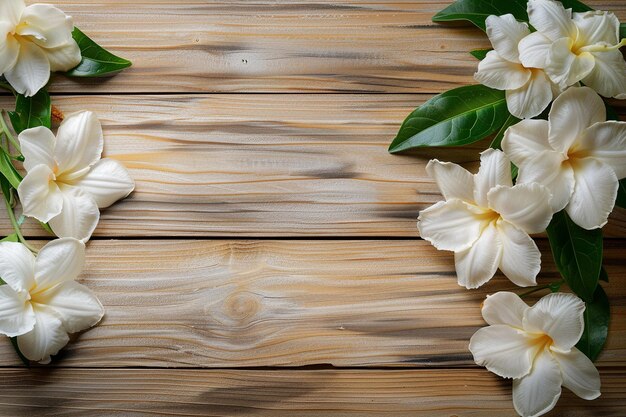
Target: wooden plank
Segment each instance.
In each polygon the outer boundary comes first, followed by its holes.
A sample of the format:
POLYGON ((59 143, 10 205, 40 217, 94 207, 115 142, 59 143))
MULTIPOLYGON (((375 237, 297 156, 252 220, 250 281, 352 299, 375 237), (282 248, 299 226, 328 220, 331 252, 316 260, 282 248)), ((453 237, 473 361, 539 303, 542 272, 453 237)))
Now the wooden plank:
MULTIPOLYGON (((214 240, 210 241, 142 240, 98 241, 89 243, 84 282, 97 293, 108 312, 99 326, 79 336, 54 364, 61 367, 238 367, 315 365, 416 367, 471 366, 473 362, 467 347, 471 335, 485 324, 480 314, 480 305, 487 294, 517 288, 500 275, 480 290, 469 291, 457 285, 451 253, 437 251, 424 241, 404 240, 364 241, 274 241, 214 240)), ((605 252, 605 262, 611 281, 607 288, 612 304, 612 317, 608 347, 600 358, 600 366, 626 366, 626 264, 623 240, 608 240, 605 252)), ((0 339, 0 366, 16 366, 20 364, 7 338, 0 339)), ((541 282, 552 282, 559 278, 543 240, 544 260, 541 282)))
MULTIPOLYGON (((14 417, 125 416, 228 416, 306 417, 386 416, 403 417, 516 417, 511 398, 511 383, 482 370, 412 370, 400 371, 308 370, 278 371, 256 370, 213 370, 87 369, 41 369, 35 370, 1 369, 0 374, 0 415, 14 417)), ((602 397, 593 401, 583 401, 565 389, 555 410, 549 414, 553 417, 622 417, 626 407, 626 380, 622 369, 603 369, 602 373, 602 397)))
MULTIPOLYGON (((54 98, 54 103, 67 113, 85 109, 95 111, 103 122, 106 140, 105 153, 124 162, 137 182, 137 190, 130 198, 104 211, 96 236, 106 237, 125 236, 230 236, 417 236, 416 221, 419 211, 441 199, 437 188, 424 170, 430 157, 465 163, 474 170, 477 156, 489 143, 481 143, 469 148, 427 150, 411 155, 394 156, 387 153, 387 147, 406 115, 430 95, 338 95, 239 95, 149 96, 66 96, 54 98)), ((620 209, 606 231, 609 236, 626 236, 626 212, 620 209)), ((11 231, 4 209, 0 210, 0 231, 5 234, 11 231)), ((42 230, 31 222, 25 232, 31 236, 42 236, 42 230)), ((10 100, 0 100, 1 107, 10 107, 10 100)))
MULTIPOLYGON (((59 76, 53 86, 54 91, 67 93, 102 92, 316 92, 357 91, 433 93, 471 83, 478 62, 467 53, 472 49, 488 47, 489 43, 481 31, 473 27, 432 24, 431 17, 449 4, 450 0, 385 1, 359 0, 330 1, 262 0, 251 2, 244 0, 188 0, 184 1, 150 0, 129 2, 124 0, 55 0, 56 4, 74 17, 75 23, 101 44, 134 62, 134 67, 105 83, 100 80, 69 80, 59 76)), ((599 9, 615 11, 623 22, 626 18, 626 9, 622 0, 588 0, 588 4, 599 9)))

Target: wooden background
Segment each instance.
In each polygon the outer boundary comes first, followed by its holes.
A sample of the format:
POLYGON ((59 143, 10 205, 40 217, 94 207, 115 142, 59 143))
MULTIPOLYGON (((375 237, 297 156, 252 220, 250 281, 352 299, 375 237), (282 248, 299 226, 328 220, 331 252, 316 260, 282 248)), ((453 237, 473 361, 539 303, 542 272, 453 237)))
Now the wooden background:
MULTIPOLYGON (((437 150, 391 157, 385 150, 408 111, 439 92, 470 83, 477 64, 467 51, 489 45, 483 33, 469 26, 432 24, 430 18, 450 0, 375 1, 233 0, 54 0, 56 4, 73 16, 77 25, 104 46, 134 62, 134 68, 109 80, 82 81, 54 78, 53 103, 67 113, 88 108, 98 113, 105 129, 105 154, 127 164, 138 184, 135 194, 105 212, 89 247, 83 282, 97 293, 108 311, 101 325, 76 337, 51 366, 24 370, 6 339, 0 340, 0 415, 5 416, 394 416, 514 416, 509 383, 475 366, 466 346, 471 335, 481 326, 480 305, 486 294, 514 288, 501 274, 477 292, 457 286, 451 253, 438 252, 419 238, 415 225, 418 212, 442 197, 423 169, 432 156, 473 166, 484 143, 469 150, 437 150)), ((613 315, 609 343, 598 363, 603 383, 601 399, 590 402, 580 400, 566 390, 553 416, 626 416, 626 211, 617 209, 607 229, 606 258, 613 315)), ((539 238, 545 260, 540 282, 548 282, 558 277, 546 241, 539 238)), ((595 8, 615 11, 622 21, 626 20, 624 0, 588 1, 595 8)), ((48 239, 34 224, 25 229, 33 239, 48 239)), ((0 217, 1 232, 11 233, 5 214, 0 217)), ((14 103, 4 95, 0 103, 6 109, 14 103)), ((617 103, 621 116, 626 115, 626 105, 617 103)))

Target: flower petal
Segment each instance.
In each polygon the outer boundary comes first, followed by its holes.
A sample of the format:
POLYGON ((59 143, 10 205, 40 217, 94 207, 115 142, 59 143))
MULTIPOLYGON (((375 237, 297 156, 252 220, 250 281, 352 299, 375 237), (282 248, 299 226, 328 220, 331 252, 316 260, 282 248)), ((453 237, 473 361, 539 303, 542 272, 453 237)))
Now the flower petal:
POLYGON ((511 114, 521 119, 525 119, 534 117, 542 113, 548 106, 554 97, 552 85, 549 79, 543 70, 533 69, 529 82, 524 86, 518 89, 512 90, 508 90, 506 93, 507 106, 511 114))
POLYGON ((556 99, 553 104, 550 112, 549 119, 550 126, 549 131, 549 140, 552 147, 557 151, 567 154, 571 147, 579 138, 586 129, 596 123, 606 121, 606 108, 602 99, 591 89, 587 87, 575 87, 567 90, 556 99))
POLYGON ((59 318, 51 311, 40 305, 35 311, 36 322, 33 330, 28 333, 17 337, 17 342, 19 349, 24 356, 30 360, 39 362, 45 364, 50 362, 50 356, 56 354, 69 342, 69 338, 59 318))
POLYGON ((527 68, 538 68, 543 69, 547 67, 550 48, 552 44, 552 41, 540 32, 534 32, 521 40, 518 46, 520 62, 527 68))
POLYGON ((561 293, 554 293, 543 297, 533 306, 526 310, 523 321, 525 330, 530 333, 546 334, 552 338, 553 342, 553 347, 565 352, 572 348, 579 341, 584 329, 584 320, 583 315, 585 308, 584 302, 579 298, 573 294, 561 293))
POLYGON ((16 292, 27 292, 35 285, 34 276, 34 272, 35 258, 31 252, 22 243, 8 242, 0 242, 0 278, 10 287, 16 292))
POLYGON ((20 143, 22 153, 25 159, 24 164, 24 168, 28 171, 32 170, 35 166, 43 164, 53 170, 56 164, 54 158, 55 136, 48 128, 41 126, 25 130, 19 134, 18 139, 20 143))
POLYGON ((532 74, 531 70, 524 68, 521 64, 508 61, 503 58, 495 51, 490 51, 485 58, 479 63, 477 72, 475 73, 474 78, 483 85, 500 90, 511 90, 520 88, 526 85, 530 79, 532 74))
POLYGON ((512 186, 511 165, 510 161, 502 151, 493 149, 489 149, 481 153, 481 162, 479 171, 474 178, 474 198, 478 205, 485 208, 488 208, 488 202, 487 193, 493 188, 499 185, 508 186, 512 186))
POLYGON ((551 45, 548 60, 548 64, 545 69, 551 80, 562 88, 574 85, 589 75, 592 71, 595 65, 595 57, 590 53, 586 51, 575 55, 572 51, 572 40, 569 38, 563 38, 556 41, 551 45))
POLYGON ((82 58, 80 49, 77 43, 73 39, 65 45, 54 48, 44 50, 50 63, 51 71, 67 71, 77 66, 81 62, 82 58))
POLYGON ((504 221, 499 223, 500 237, 503 247, 502 257, 499 268, 513 283, 521 287, 533 286, 537 284, 536 278, 541 268, 541 255, 539 250, 532 238, 527 233, 504 221))
POLYGON ((104 310, 100 302, 94 294, 86 287, 74 281, 68 281, 38 294, 37 299, 43 300, 44 304, 53 309, 57 314, 61 320, 65 329, 69 333, 75 333, 91 327, 98 323, 104 315, 104 310))
POLYGON ((529 339, 521 332, 507 325, 492 325, 492 326, 481 328, 470 338, 469 349, 473 355, 475 362, 480 366, 484 366, 490 371, 504 378, 520 378, 530 373, 532 368, 533 350, 529 343, 529 339))
POLYGON ((48 166, 44 165, 39 165, 31 168, 18 187, 18 194, 23 208, 23 212, 25 216, 33 217, 42 222, 47 222, 52 218, 60 213, 63 207, 63 199, 57 184, 53 181, 54 175, 48 166))
POLYGON ((35 265, 35 278, 37 282, 36 293, 42 292, 58 284, 75 280, 82 271, 85 259, 85 246, 80 241, 70 238, 61 238, 50 242, 43 247, 37 257, 35 265))
POLYGON ((522 323, 524 311, 529 307, 516 293, 502 291, 492 295, 488 295, 482 306, 482 315, 485 321, 491 325, 506 325, 520 329, 523 327, 522 323))
POLYGON ((562 377, 557 363, 550 353, 544 351, 537 356, 534 362, 532 371, 525 377, 513 380, 513 398, 514 408, 520 416, 527 417, 538 417, 552 410, 556 404, 561 394, 562 377))
POLYGON ((101 125, 95 114, 91 112, 85 111, 67 116, 60 126, 57 135, 57 141, 55 150, 60 172, 77 172, 94 164, 100 159, 103 148, 103 137, 101 125))
POLYGON ((99 208, 104 208, 109 206, 121 199, 126 197, 134 190, 135 184, 133 180, 124 166, 116 160, 106 158, 97 162, 86 175, 82 177, 71 185, 79 188, 94 198, 99 208))
POLYGON ((62 237, 74 238, 84 242, 88 241, 97 226, 100 217, 100 213, 96 202, 90 195, 77 188, 64 185, 61 190, 63 198, 63 209, 59 215, 51 219, 49 223, 51 228, 57 236, 62 237))
POLYGON ((557 212, 565 208, 570 201, 574 189, 575 183, 574 173, 570 163, 561 153, 550 151, 545 151, 538 154, 520 167, 517 182, 519 184, 525 184, 536 183, 541 184, 548 188, 552 195, 550 202, 553 212, 557 212))
POLYGON ((447 162, 441 162, 437 160, 431 160, 426 167, 426 171, 430 177, 434 179, 445 199, 448 200, 456 198, 468 202, 472 203, 474 199, 473 186, 474 188, 474 175, 462 167, 456 164, 447 162))
POLYGON ((528 160, 533 158, 539 153, 545 151, 553 151, 548 141, 549 123, 545 120, 526 119, 508 128, 504 136, 502 143, 502 149, 510 160, 519 167, 522 167, 528 160))
POLYGON ((574 190, 566 210, 573 221, 578 225, 589 230, 603 227, 608 221, 608 216, 613 210, 619 186, 618 178, 611 167, 598 160, 591 158, 584 158, 573 163, 575 182, 574 190))
POLYGON ((489 204, 492 209, 501 215, 503 219, 529 234, 544 232, 550 222, 553 213, 549 202, 551 195, 547 188, 537 183, 531 183, 527 184, 518 184, 513 187, 509 187, 497 186, 488 193, 489 204))
POLYGON ((506 60, 515 63, 519 63, 518 43, 525 37, 531 33, 526 23, 518 22, 512 14, 507 15, 499 16, 492 15, 487 17, 486 22, 486 32, 497 54, 506 60))
MULTIPOLYGON (((15 37, 10 35, 8 36, 0 37, 0 75, 9 70, 16 64, 19 55, 20 47, 18 42, 15 37)), ((10 33, 15 27, 9 22, 4 21, 0 23, 0 33, 5 34, 10 33)), ((0 11, 0 17, 2 14, 0 11)))
POLYGON ((563 386, 569 389, 578 396, 586 400, 592 400, 598 398, 600 395, 601 382, 599 373, 591 360, 576 348, 572 348, 569 353, 552 352, 559 365, 563 379, 563 386))
POLYGON ((429 242, 439 250, 459 251, 467 249, 471 247, 480 235, 483 221, 478 217, 482 213, 475 208, 458 199, 453 199, 446 202, 439 202, 428 208, 420 212, 418 223, 418 227, 421 237, 429 242))
POLYGON ((46 55, 40 47, 30 42, 23 41, 19 41, 20 47, 19 55, 15 65, 4 73, 5 78, 17 92, 28 97, 35 95, 38 91, 46 85, 50 77, 50 65, 46 55))
POLYGON ((626 99, 626 63, 620 49, 595 52, 591 52, 595 59, 595 65, 592 71, 582 80, 585 84, 605 97, 611 98, 626 99))
POLYGON ((472 247, 464 251, 459 251, 455 252, 455 264, 459 286, 460 285, 468 289, 474 289, 480 287, 491 279, 495 274, 501 261, 502 251, 502 244, 499 238, 499 234, 495 225, 489 224, 483 231, 472 247))
POLYGON ((573 20, 578 29, 578 36, 577 43, 581 45, 590 45, 601 44, 615 45, 619 43, 619 30, 620 24, 618 19, 614 13, 605 11, 592 11, 583 13, 573 13, 573 20))
POLYGON ((626 178, 626 122, 608 121, 602 123, 598 123, 585 130, 580 140, 577 153, 584 157, 588 156, 597 159, 610 166, 615 172, 618 179, 626 178))
POLYGON ((67 16, 63 11, 51 5, 45 4, 34 4, 25 8, 22 13, 21 22, 17 29, 16 33, 21 36, 26 37, 36 44, 45 48, 53 48, 61 46, 72 41, 73 22, 71 17, 67 16))
POLYGON ((565 9, 560 1, 542 0, 529 0, 527 9, 530 23, 536 30, 542 33, 551 40, 554 41, 561 38, 568 37, 576 38, 577 30, 572 20, 572 13, 571 9, 565 9))
POLYGON ((24 334, 31 331, 35 324, 35 317, 31 305, 23 294, 19 294, 13 290, 9 285, 2 285, 0 288, 0 333, 9 337, 13 337, 24 334))
POLYGON ((5 20, 12 24, 13 26, 17 26, 20 21, 20 18, 26 6, 24 0, 2 0, 0 3, 0 16, 5 20))

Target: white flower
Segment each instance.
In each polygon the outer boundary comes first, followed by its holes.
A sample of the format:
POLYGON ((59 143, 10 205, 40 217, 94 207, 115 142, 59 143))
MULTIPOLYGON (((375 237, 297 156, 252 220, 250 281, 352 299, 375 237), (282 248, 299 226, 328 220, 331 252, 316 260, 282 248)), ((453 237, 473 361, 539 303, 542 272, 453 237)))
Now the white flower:
POLYGON ((599 11, 572 14, 572 9, 565 9, 561 2, 549 0, 529 0, 528 11, 530 23, 537 31, 523 40, 519 45, 521 62, 525 65, 543 68, 553 81, 563 89, 581 81, 605 97, 626 98, 626 63, 619 48, 626 44, 619 39, 620 24, 614 13, 599 11))
POLYGON ((517 22, 512 14, 501 16, 489 16, 486 20, 487 34, 495 50, 488 53, 485 59, 480 62, 475 78, 479 82, 491 88, 506 91, 507 106, 511 114, 521 119, 535 117, 545 110, 556 94, 555 87, 543 70, 522 64, 519 51, 518 44, 531 33, 526 23, 517 22))
POLYGON ((84 266, 85 250, 84 244, 75 239, 65 238, 50 242, 41 250, 37 258, 21 243, 0 242, 0 275, 7 285, 0 286, 0 333, 13 337, 17 336, 17 344, 23 355, 30 360, 48 364, 51 355, 55 355, 69 340, 68 333, 75 333, 93 326, 99 322, 104 313, 103 307, 95 296, 89 289, 75 281, 84 266))
POLYGON ((44 127, 33 128, 24 131, 18 136, 25 159, 24 164, 27 174, 19 186, 18 191, 25 215, 35 218, 42 222, 49 222, 52 229, 58 237, 72 237, 85 241, 89 239, 99 220, 99 208, 108 207, 116 201, 129 195, 134 188, 134 182, 123 165, 117 161, 110 159, 100 159, 103 148, 103 137, 100 122, 92 112, 81 112, 68 116, 60 126, 56 138, 50 130, 44 127))
POLYGON ((73 25, 72 19, 60 10, 50 5, 42 4, 36 4, 26 7, 23 0, 0 0, 0 75, 3 75, 16 91, 27 96, 31 96, 37 93, 49 81, 50 71, 65 71, 71 69, 81 62, 81 53, 77 44, 72 37, 73 25))
POLYGON ((519 168, 518 184, 538 182, 549 188, 553 195, 552 204, 555 212, 564 208, 575 223, 586 229, 600 228, 607 223, 608 216, 613 209, 619 185, 618 180, 626 176, 626 122, 606 121, 606 108, 601 98, 588 87, 572 87, 557 98, 553 104, 548 120, 525 120, 508 129, 502 143, 503 150, 519 168))
POLYGON ((471 338, 469 347, 477 364, 504 378, 513 378, 513 400, 516 411, 523 417, 539 416, 553 409, 561 394, 561 386, 564 386, 585 400, 591 400, 600 396, 600 379, 598 371, 590 360, 574 346, 579 340, 584 329, 583 313, 586 308, 582 300, 572 294, 558 293, 545 296, 532 307, 527 306, 516 293, 500 292, 487 298, 483 305, 482 314, 485 320, 490 326, 480 329, 471 338))
POLYGON ((491 149, 481 153, 481 165, 478 174, 474 175, 456 164, 431 161, 427 166, 427 171, 436 181, 446 201, 439 202, 420 213, 418 225, 421 236, 440 250, 454 251, 456 268, 459 284, 468 288, 477 288, 491 279, 499 268, 515 284, 521 286, 536 285, 536 277, 540 269, 540 252, 528 233, 542 233, 551 220, 550 193, 546 188, 538 184, 512 185, 510 160, 500 151, 491 149))

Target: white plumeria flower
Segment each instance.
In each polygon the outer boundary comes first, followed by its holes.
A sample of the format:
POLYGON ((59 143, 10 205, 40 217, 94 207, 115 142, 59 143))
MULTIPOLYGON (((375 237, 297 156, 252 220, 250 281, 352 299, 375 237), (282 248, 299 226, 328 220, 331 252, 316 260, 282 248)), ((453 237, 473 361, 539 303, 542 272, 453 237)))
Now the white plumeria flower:
POLYGON ((47 222, 58 237, 72 237, 84 241, 89 239, 98 223, 100 215, 99 208, 108 207, 118 200, 129 195, 134 188, 134 182, 124 166, 117 161, 110 159, 101 159, 103 148, 103 135, 100 123, 92 112, 80 112, 69 116, 62 122, 56 138, 50 130, 44 127, 33 128, 23 131, 19 136, 22 152, 25 158, 24 164, 27 174, 17 189, 23 207, 24 215, 35 218, 42 222, 47 222))
POLYGON ((539 182, 549 188, 553 195, 552 204, 555 212, 565 209, 574 222, 585 229, 595 229, 605 226, 614 207, 619 185, 619 179, 626 177, 626 122, 606 121, 606 110, 603 100, 589 87, 572 87, 556 99, 550 112, 549 120, 524 120, 506 131, 502 144, 503 150, 519 168, 518 184, 539 182))
POLYGON ((530 32, 528 25, 517 21, 513 15, 509 14, 502 16, 489 16, 486 20, 487 34, 494 48, 479 64, 475 79, 484 85, 499 90, 506 90, 507 105, 510 113, 516 117, 522 119, 535 117, 543 112, 553 99, 555 92, 555 87, 543 70, 532 66, 523 65, 520 56, 518 45, 530 32))
POLYGON ((521 416, 528 417, 540 416, 553 409, 561 394, 561 386, 564 386, 585 400, 592 400, 600 396, 601 381, 597 370, 591 360, 575 347, 585 329, 583 315, 586 305, 573 294, 557 293, 545 296, 531 308, 516 294, 508 292, 500 292, 486 298, 482 308, 482 315, 489 326, 478 330, 470 340, 469 348, 477 364, 504 378, 513 378, 513 401, 515 409, 521 416))
POLYGON ((81 53, 76 41, 72 38, 73 24, 72 19, 59 9, 47 4, 36 4, 26 7, 24 0, 0 0, 0 72, 17 92, 31 97, 47 84, 51 71, 67 71, 78 65, 81 60, 81 53))
POLYGON ((85 245, 72 237, 53 241, 44 246, 36 258, 22 243, 0 242, 0 276, 7 285, 0 286, 0 333, 16 338, 19 349, 26 358, 48 364, 51 355, 55 354, 69 342, 68 334, 79 332, 97 324, 103 316, 104 310, 97 298, 89 289, 75 281, 84 266, 85 256, 85 245))
POLYGON ((543 68, 553 81, 563 89, 581 81, 604 96, 626 99, 626 63, 619 48, 625 45, 625 40, 620 42, 620 23, 612 12, 596 11, 581 13, 572 13, 571 9, 565 9, 561 2, 549 0, 529 0, 528 11, 530 23, 537 31, 521 41, 519 46, 521 62, 527 66, 543 68))
POLYGON ((418 225, 421 236, 440 250, 454 251, 456 268, 459 284, 469 289, 477 288, 491 279, 499 268, 515 284, 521 286, 535 286, 541 262, 539 250, 529 234, 543 232, 551 220, 550 192, 539 184, 512 185, 510 160, 500 150, 489 149, 481 154, 481 165, 478 174, 473 175, 459 165, 432 160, 427 166, 427 171, 436 181, 446 201, 441 201, 420 213, 418 225))

